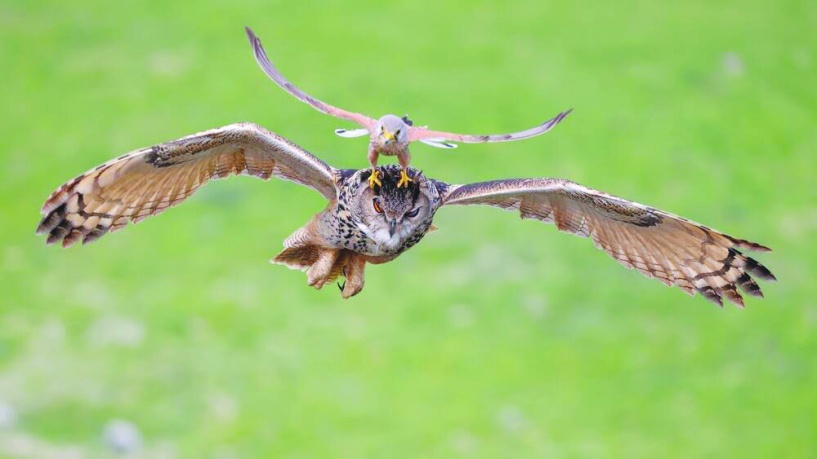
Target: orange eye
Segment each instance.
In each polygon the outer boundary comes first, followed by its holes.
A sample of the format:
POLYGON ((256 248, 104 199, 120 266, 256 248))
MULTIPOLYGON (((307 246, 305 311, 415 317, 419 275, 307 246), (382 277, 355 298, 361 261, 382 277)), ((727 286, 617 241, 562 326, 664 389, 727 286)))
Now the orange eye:
POLYGON ((376 212, 381 214, 384 212, 382 208, 381 208, 376 200, 373 200, 373 207, 376 212))

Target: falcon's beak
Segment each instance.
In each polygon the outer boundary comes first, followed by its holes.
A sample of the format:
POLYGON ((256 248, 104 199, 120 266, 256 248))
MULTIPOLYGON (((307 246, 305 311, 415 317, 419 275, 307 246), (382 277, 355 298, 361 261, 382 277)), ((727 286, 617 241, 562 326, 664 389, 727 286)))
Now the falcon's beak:
POLYGON ((391 220, 393 221, 389 221, 389 235, 391 238, 394 234, 396 230, 397 221, 395 220, 391 220))
POLYGON ((386 143, 390 143, 395 141, 395 135, 393 132, 385 131, 385 129, 381 135, 384 139, 386 143))

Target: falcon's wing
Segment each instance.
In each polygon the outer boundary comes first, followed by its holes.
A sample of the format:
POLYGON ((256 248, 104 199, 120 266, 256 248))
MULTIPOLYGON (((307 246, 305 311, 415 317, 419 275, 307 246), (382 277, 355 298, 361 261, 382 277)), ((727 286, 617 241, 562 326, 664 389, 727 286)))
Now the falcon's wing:
POLYGON ((460 205, 483 204, 519 211, 522 217, 555 223, 558 229, 584 237, 592 237, 596 246, 602 249, 628 268, 635 268, 647 277, 654 277, 668 285, 676 285, 692 296, 696 291, 715 303, 722 305, 722 297, 738 305, 743 306, 743 300, 737 289, 754 296, 762 297, 762 291, 751 276, 769 280, 776 280, 771 272, 755 260, 743 254, 740 249, 760 251, 770 251, 767 247, 748 241, 734 238, 701 225, 656 209, 619 198, 562 179, 514 179, 449 186, 443 198, 443 203, 460 205))
POLYGON ((267 57, 260 40, 249 27, 245 27, 246 33, 252 47, 256 61, 262 69, 273 81, 290 94, 321 112, 336 117, 352 121, 362 126, 371 131, 372 127, 377 121, 362 114, 344 110, 325 103, 307 94, 286 79, 275 67, 267 57))
POLYGON ((59 187, 46 201, 40 211, 44 216, 37 229, 37 234, 48 234, 47 244, 61 241, 64 248, 80 240, 85 243, 95 240, 110 231, 116 231, 131 221, 138 222, 184 200, 209 180, 238 174, 255 176, 266 180, 273 176, 293 181, 315 189, 328 199, 335 199, 336 194, 333 169, 308 152, 280 137, 254 124, 240 123, 196 134, 180 139, 135 151, 103 164, 59 187))
POLYGON ((429 130, 423 127, 411 127, 409 133, 409 141, 424 140, 435 140, 439 141, 446 140, 467 143, 483 143, 506 142, 524 139, 540 135, 546 133, 565 118, 573 110, 570 109, 559 114, 555 117, 539 125, 529 129, 513 133, 504 134, 482 135, 467 135, 438 131, 429 130))

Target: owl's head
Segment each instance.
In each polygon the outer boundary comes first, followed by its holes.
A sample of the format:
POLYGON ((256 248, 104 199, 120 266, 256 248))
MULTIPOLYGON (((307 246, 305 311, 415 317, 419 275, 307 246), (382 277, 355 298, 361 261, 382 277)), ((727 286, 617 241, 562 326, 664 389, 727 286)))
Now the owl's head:
POLYGON ((423 234, 428 230, 433 216, 440 204, 439 194, 435 186, 417 170, 409 169, 409 175, 412 180, 407 186, 397 187, 400 176, 400 167, 393 165, 379 167, 381 184, 370 189, 367 179, 371 172, 367 170, 360 171, 359 176, 358 199, 352 209, 360 221, 359 227, 374 241, 388 249, 396 249, 417 234, 423 234))

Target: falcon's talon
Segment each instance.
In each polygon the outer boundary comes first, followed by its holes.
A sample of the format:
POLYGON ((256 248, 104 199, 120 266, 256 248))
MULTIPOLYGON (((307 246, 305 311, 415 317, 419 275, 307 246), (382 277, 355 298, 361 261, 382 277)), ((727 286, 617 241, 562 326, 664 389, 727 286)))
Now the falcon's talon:
POLYGON ((405 186, 407 187, 409 182, 413 182, 413 180, 409 178, 404 168, 402 171, 401 169, 401 177, 396 186, 399 188, 405 186))
POLYGON ((379 176, 379 172, 377 169, 373 168, 370 176, 368 180, 370 189, 373 189, 375 185, 382 186, 382 184, 378 177, 379 176))

